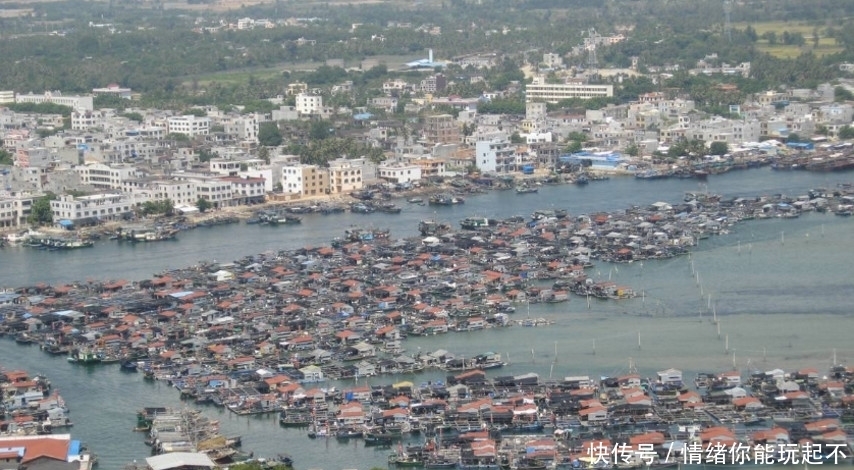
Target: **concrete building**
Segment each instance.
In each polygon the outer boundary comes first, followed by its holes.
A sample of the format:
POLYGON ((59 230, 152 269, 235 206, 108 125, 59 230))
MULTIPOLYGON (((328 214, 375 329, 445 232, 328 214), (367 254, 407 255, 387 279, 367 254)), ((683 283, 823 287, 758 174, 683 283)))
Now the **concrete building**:
POLYGON ((613 96, 613 86, 609 85, 589 84, 575 81, 559 84, 548 84, 543 76, 538 76, 533 79, 532 83, 526 86, 526 101, 542 101, 555 103, 565 99, 586 99, 613 96))
POLYGON ((184 134, 191 138, 209 134, 210 130, 211 121, 209 117, 200 117, 193 115, 185 115, 181 116, 175 116, 168 118, 167 123, 168 134, 184 134))
POLYGON ((459 143, 461 140, 461 132, 459 123, 455 120, 453 116, 449 114, 440 114, 440 115, 427 116, 424 129, 424 138, 430 144, 442 144, 459 143))
POLYGON ((133 179, 137 177, 137 168, 127 165, 109 165, 98 163, 91 163, 93 164, 79 165, 73 169, 80 175, 80 183, 92 186, 100 190, 122 190, 124 180, 133 179))
POLYGON ((252 204, 264 202, 266 192, 265 189, 265 182, 264 178, 237 177, 227 177, 220 179, 230 184, 232 197, 230 205, 252 204))
POLYGON ((259 120, 257 114, 247 114, 249 115, 229 116, 222 120, 222 123, 225 133, 233 136, 238 140, 245 142, 258 143, 259 120))
POLYGON ((446 176, 446 163, 444 159, 434 158, 417 158, 411 160, 410 163, 419 166, 421 170, 420 174, 421 178, 440 177, 446 176))
POLYGON ((195 181, 180 179, 137 178, 123 181, 122 191, 131 195, 135 201, 162 201, 167 199, 171 201, 175 207, 186 206, 194 206, 198 199, 198 189, 195 181))
POLYGON ((309 93, 301 93, 296 96, 296 101, 295 105, 297 113, 300 115, 309 115, 321 113, 323 106, 323 101, 322 96, 309 93))
POLYGON ((0 228, 21 228, 27 225, 27 219, 30 215, 33 202, 38 196, 35 194, 27 192, 0 192, 0 228))
POLYGON ((77 197, 70 195, 62 195, 56 200, 50 202, 52 212, 55 221, 63 219, 68 220, 76 224, 94 223, 98 221, 117 220, 132 214, 133 210, 133 203, 128 195, 120 193, 104 193, 77 197))
POLYGON ((329 162, 329 168, 330 190, 332 194, 344 194, 361 189, 363 186, 362 166, 354 164, 348 160, 341 159, 329 162))
POLYGON ((379 177, 391 183, 409 183, 420 180, 422 176, 421 169, 419 165, 400 162, 384 162, 378 166, 379 177))
POLYGON ((211 172, 226 176, 237 176, 240 171, 241 167, 244 163, 240 161, 220 158, 214 158, 209 161, 209 168, 211 172))
POLYGON ((129 88, 125 88, 118 85, 119 84, 111 83, 107 87, 99 88, 94 88, 92 91, 93 95, 98 96, 100 95, 117 96, 124 99, 132 100, 132 90, 129 88))
POLYGON ((427 77, 420 82, 420 90, 424 93, 434 93, 444 91, 447 85, 447 80, 444 74, 439 73, 427 77))
POLYGON ((484 140, 476 142, 475 155, 476 166, 481 172, 488 173, 504 173, 516 170, 515 159, 515 148, 506 139, 499 139, 495 140, 484 140))
POLYGON ((315 165, 299 165, 282 166, 282 184, 283 192, 300 196, 314 196, 327 194, 331 191, 330 184, 330 174, 326 169, 315 165))
POLYGON ((3 90, 1 91, 0 92, 0 104, 14 103, 15 101, 15 92, 10 90, 3 90))
MULTIPOLYGON (((217 208, 226 207, 234 205, 233 198, 233 187, 230 181, 217 177, 192 177, 196 183, 198 198, 204 199, 211 203, 212 207, 217 208)), ((192 201, 194 206, 196 201, 192 201)))
POLYGON ((20 147, 16 149, 15 158, 15 165, 23 168, 34 167, 43 168, 49 166, 53 161, 53 157, 50 153, 49 150, 43 147, 20 147))
POLYGON ((72 130, 86 130, 94 128, 104 128, 115 115, 114 110, 106 109, 100 109, 98 110, 76 110, 71 113, 71 126, 72 130))
POLYGON ((70 107, 76 110, 88 110, 90 111, 94 109, 93 100, 93 96, 64 96, 58 91, 51 92, 47 91, 42 95, 30 93, 28 94, 18 94, 15 98, 15 103, 33 103, 37 104, 46 103, 51 103, 70 107))

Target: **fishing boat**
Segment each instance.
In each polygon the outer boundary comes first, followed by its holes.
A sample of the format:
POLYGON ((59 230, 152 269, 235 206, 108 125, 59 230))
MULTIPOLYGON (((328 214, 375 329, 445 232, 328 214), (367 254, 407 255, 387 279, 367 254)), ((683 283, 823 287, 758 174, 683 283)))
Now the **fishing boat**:
POLYGON ((483 217, 468 217, 460 221, 461 228, 468 230, 475 230, 481 228, 485 228, 496 225, 497 221, 483 217))
POLYGON ((429 458, 425 463, 425 468, 430 469, 445 469, 456 468, 457 462, 439 457, 437 458, 429 458))
POLYGON ((429 205, 441 205, 445 206, 461 204, 465 202, 463 198, 447 194, 434 194, 429 199, 429 205))
POLYGON ((362 430, 348 427, 339 429, 335 433, 336 439, 343 440, 348 440, 352 438, 359 438, 363 437, 364 433, 362 430))
POLYGON ((390 466, 401 467, 421 467, 425 466, 425 462, 422 458, 404 453, 397 453, 388 455, 388 463, 390 466))
POLYGON ((138 364, 136 362, 129 360, 124 360, 126 361, 122 361, 120 367, 122 371, 131 372, 136 372, 138 368, 138 364))
POLYGON ((417 197, 412 197, 414 198, 410 198, 406 201, 409 203, 416 204, 421 204, 424 202, 423 198, 417 197))
POLYGON ((538 188, 532 186, 522 185, 521 186, 517 186, 515 190, 517 194, 529 194, 536 193, 538 192, 538 188))

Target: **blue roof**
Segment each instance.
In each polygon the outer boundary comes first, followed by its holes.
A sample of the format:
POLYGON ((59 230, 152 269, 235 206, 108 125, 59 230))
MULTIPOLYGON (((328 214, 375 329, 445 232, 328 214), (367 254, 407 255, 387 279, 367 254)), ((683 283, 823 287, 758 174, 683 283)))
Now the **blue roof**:
POLYGON ((355 120, 368 120, 372 118, 374 114, 369 113, 365 112, 367 113, 363 113, 355 114, 354 117, 355 120))
POLYGON ((74 223, 70 220, 66 219, 62 219, 58 221, 59 225, 60 225, 64 227, 73 227, 74 223))
POLYGON ((78 457, 81 452, 81 442, 78 440, 71 440, 69 444, 68 453, 68 457, 78 457))

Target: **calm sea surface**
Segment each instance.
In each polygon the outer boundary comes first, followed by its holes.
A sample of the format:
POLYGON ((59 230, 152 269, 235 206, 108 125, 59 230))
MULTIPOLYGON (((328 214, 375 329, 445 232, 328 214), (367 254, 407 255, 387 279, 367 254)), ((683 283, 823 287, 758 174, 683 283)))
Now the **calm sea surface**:
MULTIPOLYGON (((514 317, 542 317, 555 321, 550 327, 497 329, 408 339, 405 346, 409 353, 443 348, 465 357, 489 351, 500 352, 511 364, 493 374, 503 375, 536 372, 542 377, 597 376, 626 372, 632 364, 645 376, 668 367, 682 368, 687 378, 699 371, 748 370, 815 366, 826 370, 835 356, 840 364, 854 361, 852 300, 854 287, 850 274, 854 260, 853 219, 815 213, 795 219, 756 220, 737 225, 730 234, 703 240, 690 257, 620 265, 599 264, 591 270, 592 277, 630 286, 644 295, 630 301, 591 301, 575 297, 568 303, 535 305, 517 310, 514 317), (717 314, 720 328, 711 320, 717 314)), ((0 249, 0 286, 14 286, 42 282, 56 283, 82 279, 144 279, 161 270, 195 264, 201 260, 227 261, 259 252, 328 243, 348 226, 391 228, 393 237, 414 236, 419 219, 432 218, 453 223, 468 215, 495 217, 526 215, 539 208, 566 208, 573 214, 615 210, 660 201, 678 202, 686 191, 705 189, 692 180, 638 181, 631 178, 618 178, 581 187, 569 186, 541 187, 539 194, 520 196, 508 191, 469 197, 464 205, 446 208, 407 205, 401 215, 370 214, 309 215, 300 226, 272 227, 233 225, 183 232, 175 242, 130 245, 104 241, 91 249, 66 252, 49 252, 20 248, 0 249)), ((141 435, 133 432, 136 410, 146 406, 181 406, 177 391, 162 383, 145 383, 140 374, 122 373, 117 366, 81 367, 5 339, 0 341, 0 365, 47 374, 66 400, 72 412, 72 434, 90 445, 101 458, 101 468, 112 470, 150 455, 141 435)), ((221 421, 224 433, 243 435, 244 448, 264 457, 287 451, 295 457, 297 468, 331 469, 385 467, 387 450, 367 449, 360 440, 343 445, 335 440, 308 440, 304 430, 279 428, 275 416, 242 418, 211 406, 203 410, 221 421)), ((708 191, 726 195, 803 194, 808 189, 852 181, 851 174, 817 174, 759 169, 709 177, 708 191)), ((445 378, 437 371, 412 377, 371 377, 369 384, 390 383, 405 379, 418 383, 445 378)), ((352 386, 353 382, 328 385, 352 386)))

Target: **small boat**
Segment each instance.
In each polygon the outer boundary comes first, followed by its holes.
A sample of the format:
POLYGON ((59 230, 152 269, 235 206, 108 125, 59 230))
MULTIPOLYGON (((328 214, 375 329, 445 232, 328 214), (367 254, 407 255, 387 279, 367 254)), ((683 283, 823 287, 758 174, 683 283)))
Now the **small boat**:
POLYGON ((453 461, 441 458, 430 458, 425 463, 425 468, 430 469, 445 469, 456 468, 457 464, 455 461, 453 461))
POLYGON ((522 185, 524 186, 517 186, 515 190, 517 194, 529 194, 536 193, 538 192, 538 188, 530 186, 526 186, 522 185))
POLYGON ((424 202, 423 198, 417 197, 412 197, 414 198, 410 198, 406 201, 409 203, 416 204, 421 204, 424 202))
POLYGON ((343 440, 347 440, 353 438, 360 438, 364 435, 363 431, 357 429, 351 428, 343 428, 336 431, 335 435, 336 439, 343 440))
POLYGON ((409 455, 405 453, 398 453, 389 455, 388 459, 388 463, 390 466, 401 467, 423 467, 425 464, 424 460, 418 457, 413 455, 409 455))
POLYGON ((120 367, 122 371, 131 372, 136 372, 139 365, 135 362, 130 360, 126 360, 122 362, 121 363, 120 367))

